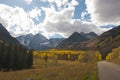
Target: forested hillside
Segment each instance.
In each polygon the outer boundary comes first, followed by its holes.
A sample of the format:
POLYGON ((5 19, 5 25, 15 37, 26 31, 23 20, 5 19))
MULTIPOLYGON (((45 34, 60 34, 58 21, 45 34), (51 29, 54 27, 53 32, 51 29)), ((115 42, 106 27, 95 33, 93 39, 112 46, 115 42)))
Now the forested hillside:
POLYGON ((7 32, 7 31, 0 23, 0 33, 3 33, 1 34, 0 35, 0 70, 16 70, 26 68, 31 68, 33 63, 33 59, 32 50, 28 50, 27 48, 23 46, 14 38, 10 36, 9 32, 7 32))

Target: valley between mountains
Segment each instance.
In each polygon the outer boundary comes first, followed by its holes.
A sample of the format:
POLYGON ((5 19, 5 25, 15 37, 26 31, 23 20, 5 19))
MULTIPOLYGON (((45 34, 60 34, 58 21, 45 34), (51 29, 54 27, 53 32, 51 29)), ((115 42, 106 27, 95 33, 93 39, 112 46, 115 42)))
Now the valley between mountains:
POLYGON ((32 34, 23 35, 16 37, 12 37, 10 34, 2 24, 0 24, 0 80, 99 80, 119 80, 120 66, 119 68, 120 62, 120 26, 118 26, 99 35, 93 32, 86 33, 82 32, 81 33, 77 32, 72 33, 68 38, 53 38, 47 39, 46 37, 39 33, 34 35, 32 34))

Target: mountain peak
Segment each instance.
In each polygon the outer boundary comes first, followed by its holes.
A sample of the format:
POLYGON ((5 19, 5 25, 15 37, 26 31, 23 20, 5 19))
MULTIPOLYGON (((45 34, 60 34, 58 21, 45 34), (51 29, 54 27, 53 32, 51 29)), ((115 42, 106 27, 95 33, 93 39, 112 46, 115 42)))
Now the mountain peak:
POLYGON ((96 36, 98 35, 94 32, 89 32, 90 35, 96 35, 96 36))
POLYGON ((63 49, 61 48, 65 49, 63 48, 68 49, 72 48, 70 46, 74 45, 72 44, 83 42, 91 39, 95 37, 97 37, 88 33, 80 32, 82 33, 74 32, 71 36, 60 43, 57 47, 58 48, 63 49))
POLYGON ((21 43, 25 46, 29 48, 30 49, 39 50, 43 50, 50 49, 57 46, 63 39, 58 39, 60 38, 56 39, 48 39, 44 36, 41 34, 40 33, 33 35, 29 34, 25 35, 22 35, 18 37, 16 37, 19 41, 21 43))
POLYGON ((80 35, 80 33, 76 32, 74 32, 69 38, 79 37, 80 35))
POLYGON ((79 33, 78 32, 74 32, 67 40, 71 42, 78 42, 80 41, 85 37, 83 36, 79 33))
POLYGON ((18 45, 19 44, 20 46, 20 44, 16 39, 11 36, 4 26, 0 23, 0 40, 5 42, 9 44, 18 45))
POLYGON ((79 33, 82 35, 86 34, 87 33, 81 32, 79 33))
POLYGON ((73 41, 74 42, 85 41, 93 38, 97 36, 97 34, 93 32, 86 33, 82 32, 81 33, 75 32, 67 39, 72 39, 73 41))
POLYGON ((71 35, 79 35, 81 33, 77 32, 75 32, 71 35))

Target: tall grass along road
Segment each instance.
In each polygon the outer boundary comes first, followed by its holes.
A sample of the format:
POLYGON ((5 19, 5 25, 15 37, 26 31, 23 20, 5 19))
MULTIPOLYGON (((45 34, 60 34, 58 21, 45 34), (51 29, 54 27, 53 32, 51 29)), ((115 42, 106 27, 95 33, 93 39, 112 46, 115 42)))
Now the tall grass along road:
POLYGON ((98 80, 120 80, 120 66, 117 65, 109 62, 103 61, 99 62, 98 63, 98 80))

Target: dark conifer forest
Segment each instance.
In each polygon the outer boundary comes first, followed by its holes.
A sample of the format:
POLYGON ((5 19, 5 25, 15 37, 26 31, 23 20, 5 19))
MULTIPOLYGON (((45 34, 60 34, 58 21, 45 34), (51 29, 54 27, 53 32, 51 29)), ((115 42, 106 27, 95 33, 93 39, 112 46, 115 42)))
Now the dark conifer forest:
POLYGON ((8 44, 2 41, 0 43, 0 70, 17 70, 22 69, 31 68, 33 63, 33 59, 32 50, 28 50, 27 48, 21 45, 16 45, 8 44))

